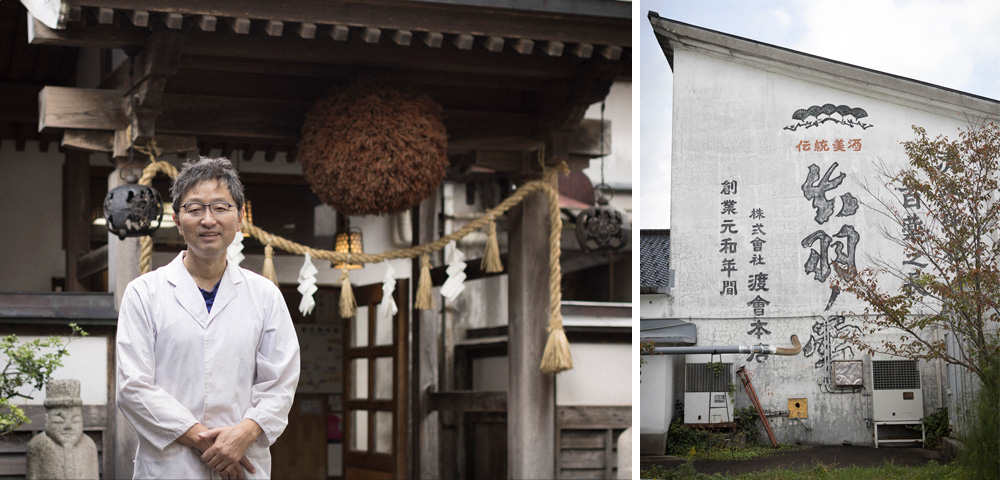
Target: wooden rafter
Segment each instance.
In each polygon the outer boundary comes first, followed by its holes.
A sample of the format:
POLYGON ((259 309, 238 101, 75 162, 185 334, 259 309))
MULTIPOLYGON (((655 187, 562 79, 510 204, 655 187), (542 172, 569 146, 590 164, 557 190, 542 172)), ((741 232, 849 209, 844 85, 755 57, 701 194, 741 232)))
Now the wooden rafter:
POLYGON ((315 2, 252 2, 252 8, 243 0, 173 0, 169 2, 158 0, 65 0, 60 2, 70 7, 105 9, 127 12, 137 11, 172 13, 195 17, 210 15, 219 17, 292 23, 310 23, 318 25, 339 25, 386 30, 403 30, 511 38, 528 38, 538 41, 553 40, 569 43, 588 43, 594 45, 606 45, 631 46, 631 24, 630 5, 605 5, 604 13, 609 16, 546 12, 538 10, 501 8, 506 2, 497 2, 494 8, 483 2, 480 6, 393 1, 315 2))
MULTIPOLYGON (((304 102, 164 93, 162 100, 161 111, 157 121, 157 133, 181 135, 197 135, 265 140, 294 145, 298 140, 301 122, 311 103, 304 102)), ((87 89, 64 87, 45 87, 40 94, 40 110, 39 131, 48 132, 59 129, 122 130, 129 124, 121 94, 114 90, 87 89)), ((530 119, 527 114, 453 110, 446 112, 446 124, 451 138, 479 137, 486 132, 527 135, 530 130, 530 119)))

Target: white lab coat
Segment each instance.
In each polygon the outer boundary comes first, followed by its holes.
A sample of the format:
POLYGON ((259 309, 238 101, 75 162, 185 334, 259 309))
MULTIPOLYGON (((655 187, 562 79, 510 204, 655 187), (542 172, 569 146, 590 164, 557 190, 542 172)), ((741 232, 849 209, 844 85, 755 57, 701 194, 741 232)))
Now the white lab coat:
POLYGON ((201 461, 198 450, 174 442, 197 422, 209 428, 234 425, 246 418, 254 420, 264 432, 247 450, 246 455, 256 468, 257 473, 246 478, 269 478, 271 462, 269 448, 285 428, 300 372, 299 347, 296 333, 281 293, 272 282, 230 262, 225 270, 210 314, 193 279, 182 263, 184 251, 169 264, 134 280, 128 285, 121 304, 117 335, 117 356, 118 406, 137 431, 139 439, 133 478, 221 478, 201 461))

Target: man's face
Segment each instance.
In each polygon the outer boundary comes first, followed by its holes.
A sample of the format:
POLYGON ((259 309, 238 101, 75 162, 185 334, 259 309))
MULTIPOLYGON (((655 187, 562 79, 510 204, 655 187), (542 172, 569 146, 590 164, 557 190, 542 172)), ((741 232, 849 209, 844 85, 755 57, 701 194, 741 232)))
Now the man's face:
POLYGON ((66 407, 64 408, 48 408, 46 418, 46 433, 53 441, 62 446, 72 446, 78 441, 83 431, 83 425, 80 407, 66 407))
MULTIPOLYGON (((202 258, 211 258, 226 254, 228 247, 234 239, 236 232, 240 231, 241 211, 234 207, 226 214, 214 214, 211 208, 203 208, 200 216, 185 212, 183 207, 172 216, 182 237, 183 236, 188 247, 188 252, 202 258)), ((210 204, 214 202, 226 202, 236 205, 227 185, 215 179, 201 181, 183 195, 180 203, 182 206, 190 202, 199 202, 203 204, 210 204)))

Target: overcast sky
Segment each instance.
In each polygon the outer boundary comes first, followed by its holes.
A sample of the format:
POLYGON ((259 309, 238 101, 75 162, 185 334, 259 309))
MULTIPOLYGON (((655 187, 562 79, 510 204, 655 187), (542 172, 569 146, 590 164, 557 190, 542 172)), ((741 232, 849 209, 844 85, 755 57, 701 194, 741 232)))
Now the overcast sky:
POLYGON ((641 229, 669 228, 671 103, 672 81, 670 68, 656 41, 647 17, 650 9, 665 18, 807 53, 995 99, 1000 99, 1000 0, 642 0, 639 5, 639 62, 640 165, 639 178, 641 229))

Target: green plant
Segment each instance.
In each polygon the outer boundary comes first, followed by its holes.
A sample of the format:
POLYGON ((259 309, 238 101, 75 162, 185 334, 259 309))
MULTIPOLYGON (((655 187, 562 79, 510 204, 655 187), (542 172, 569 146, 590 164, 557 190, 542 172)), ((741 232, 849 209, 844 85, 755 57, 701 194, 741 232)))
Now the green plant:
POLYGON ((833 286, 853 294, 867 305, 861 317, 861 327, 845 334, 841 339, 868 353, 881 352, 918 360, 940 359, 977 375, 983 384, 997 380, 986 371, 989 361, 1000 356, 1000 304, 997 299, 1000 287, 1000 233, 1000 174, 1000 127, 991 121, 961 131, 958 141, 944 137, 930 138, 925 129, 914 126, 915 140, 902 143, 910 167, 896 171, 882 163, 877 186, 861 185, 875 200, 868 206, 892 224, 882 227, 887 238, 900 246, 913 268, 898 268, 898 262, 874 261, 867 269, 833 263, 837 273, 833 286), (887 330, 899 330, 899 334, 875 343, 864 335, 887 330), (949 346, 939 331, 949 332, 959 341, 949 346))
POLYGON ((719 362, 707 362, 706 367, 713 371, 717 375, 721 374, 723 370, 724 365, 721 361, 719 362))
POLYGON ((965 445, 958 457, 965 478, 990 479, 1000 478, 1000 358, 993 358, 984 368, 988 378, 993 380, 981 383, 979 390, 972 399, 968 415, 963 419, 965 423, 962 436, 965 445))
POLYGON ((670 472, 663 466, 658 464, 655 464, 648 468, 640 470, 640 478, 643 479, 657 480, 660 479, 666 479, 670 472))
POLYGON ((19 407, 11 401, 17 398, 32 399, 31 394, 36 390, 40 390, 49 383, 53 372, 62 365, 61 361, 68 353, 66 347, 76 335, 84 336, 88 334, 75 324, 71 323, 72 335, 64 344, 60 337, 54 336, 21 343, 17 335, 12 334, 0 338, 0 352, 8 360, 0 375, 0 435, 8 434, 23 424, 31 422, 19 407), (22 393, 22 385, 33 388, 27 393, 22 393))
POLYGON ((671 423, 668 433, 667 440, 667 455, 685 456, 689 455, 692 448, 698 451, 709 450, 711 443, 711 433, 707 431, 694 429, 686 426, 681 423, 678 419, 671 423))
POLYGON ((735 398, 737 391, 737 387, 734 383, 730 382, 728 385, 728 391, 727 391, 730 401, 735 402, 735 398))
POLYGON ((928 448, 937 449, 941 446, 940 441, 942 437, 948 436, 950 431, 950 427, 947 408, 941 408, 929 415, 925 416, 921 419, 922 427, 910 427, 916 429, 922 428, 925 436, 925 446, 928 448))
POLYGON ((738 431, 745 435, 748 446, 756 445, 760 445, 760 431, 758 427, 758 415, 756 411, 753 407, 745 407, 734 410, 735 421, 738 431))
POLYGON ((688 458, 686 462, 678 466, 671 469, 667 469, 661 465, 655 465, 647 469, 640 471, 640 479, 670 480, 699 480, 712 478, 707 475, 699 473, 694 467, 692 458, 688 458))

